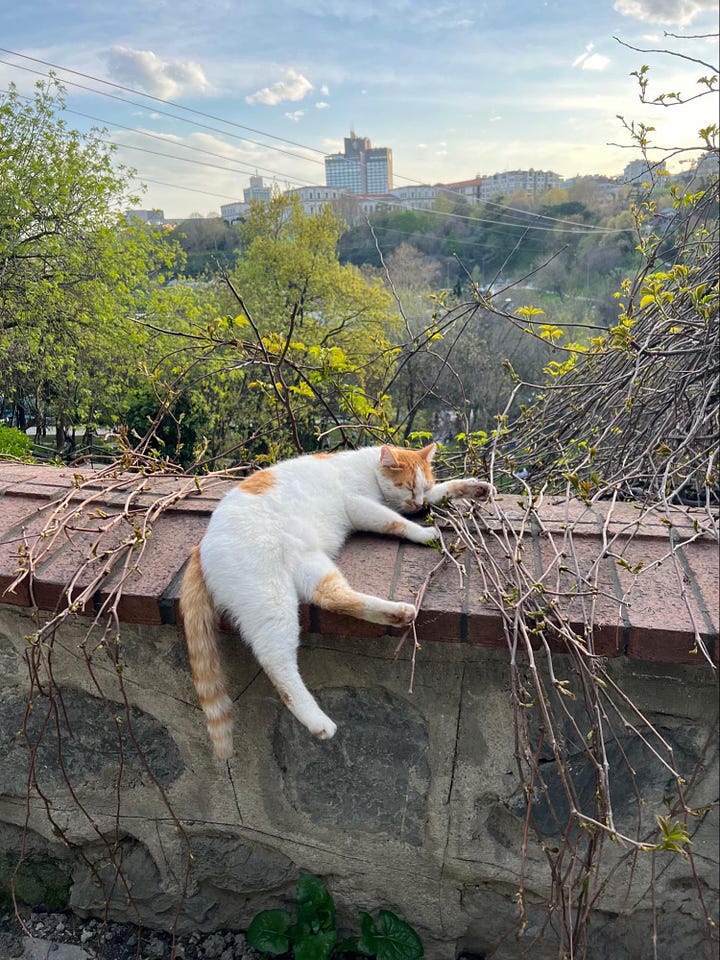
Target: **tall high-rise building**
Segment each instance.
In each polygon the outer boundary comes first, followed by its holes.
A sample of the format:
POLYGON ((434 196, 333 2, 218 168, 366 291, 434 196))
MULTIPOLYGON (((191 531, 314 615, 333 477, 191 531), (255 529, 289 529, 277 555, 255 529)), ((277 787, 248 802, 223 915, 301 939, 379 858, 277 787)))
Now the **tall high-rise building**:
POLYGON ((358 137, 351 130, 351 136, 344 139, 344 153, 331 154, 325 158, 326 186, 336 187, 346 192, 356 194, 385 194, 393 187, 392 162, 392 152, 390 148, 379 147, 373 148, 368 138, 358 137))

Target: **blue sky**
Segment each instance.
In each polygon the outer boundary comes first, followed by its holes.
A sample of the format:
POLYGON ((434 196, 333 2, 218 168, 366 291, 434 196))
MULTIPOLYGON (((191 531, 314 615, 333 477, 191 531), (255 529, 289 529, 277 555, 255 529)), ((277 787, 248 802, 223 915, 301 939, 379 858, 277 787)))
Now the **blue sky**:
POLYGON ((647 62, 655 91, 693 90, 706 68, 681 59, 626 49, 613 38, 643 49, 668 47, 711 64, 716 59, 717 39, 677 40, 663 34, 696 35, 718 32, 715 0, 518 0, 513 5, 500 0, 254 0, 114 0, 29 0, 1 5, 0 44, 14 54, 0 53, 0 90, 13 81, 24 94, 47 68, 39 59, 98 79, 56 70, 68 84, 68 123, 82 130, 99 121, 120 148, 118 156, 149 185, 141 205, 162 207, 171 218, 219 209, 221 203, 240 198, 254 170, 281 187, 324 182, 323 153, 338 150, 351 130, 393 150, 397 186, 412 182, 450 182, 515 168, 551 169, 565 176, 592 173, 618 174, 637 153, 614 145, 628 142, 616 114, 657 127, 656 142, 669 147, 694 143, 696 129, 717 118, 717 103, 708 98, 667 110, 640 105, 631 71, 647 62), (140 96, 141 92, 192 109, 194 113, 140 96), (101 84, 99 79, 132 88, 136 95, 101 84), (135 101, 127 104, 102 93, 135 101))

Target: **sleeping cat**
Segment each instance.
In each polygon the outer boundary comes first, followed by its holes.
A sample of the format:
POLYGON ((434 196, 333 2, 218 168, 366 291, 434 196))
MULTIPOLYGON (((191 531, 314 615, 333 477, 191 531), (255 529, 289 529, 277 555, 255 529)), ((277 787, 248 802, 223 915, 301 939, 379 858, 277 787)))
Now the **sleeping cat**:
POLYGON ((435 526, 423 526, 402 516, 449 497, 488 498, 494 492, 491 484, 471 478, 435 483, 431 466, 436 444, 417 451, 387 445, 337 453, 302 456, 253 473, 224 497, 214 512, 200 546, 193 549, 181 588, 180 605, 194 682, 216 756, 226 759, 232 755, 232 703, 226 692, 216 640, 218 618, 225 614, 246 640, 287 707, 313 735, 324 740, 333 736, 337 726, 320 708, 298 672, 299 602, 310 602, 322 608, 377 623, 398 626, 410 624, 416 615, 415 606, 360 593, 350 586, 333 561, 352 530, 389 534, 425 545, 439 537, 435 526))

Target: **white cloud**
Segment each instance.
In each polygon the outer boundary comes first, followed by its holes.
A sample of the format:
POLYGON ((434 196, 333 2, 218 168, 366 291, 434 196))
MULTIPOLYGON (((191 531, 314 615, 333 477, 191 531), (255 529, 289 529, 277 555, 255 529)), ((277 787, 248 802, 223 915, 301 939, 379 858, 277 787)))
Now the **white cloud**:
POLYGON ((694 19, 696 15, 704 10, 717 10, 716 0, 616 0, 613 7, 618 13, 644 22, 674 25, 687 25, 694 19))
POLYGON ((149 50, 135 50, 120 45, 116 45, 103 54, 107 67, 109 77, 120 83, 137 88, 151 95, 165 99, 171 99, 188 92, 201 92, 207 89, 209 85, 202 69, 198 64, 190 61, 165 61, 149 50))
POLYGON ((603 71, 611 62, 610 58, 600 54, 596 53, 589 56, 582 64, 582 69, 597 72, 603 71))
POLYGON ((330 91, 328 86, 326 84, 322 84, 320 88, 320 93, 324 96, 329 96, 330 91))
POLYGON ((291 112, 286 112, 285 117, 294 122, 298 122, 301 117, 305 115, 303 110, 298 110, 291 112))
POLYGON ((594 49, 594 42, 586 45, 585 51, 574 60, 572 64, 572 68, 581 67, 580 69, 598 72, 603 70, 611 63, 610 58, 598 53, 591 53, 594 49))
POLYGON ((315 107, 320 110, 329 108, 330 104, 324 101, 320 101, 315 103, 315 107))
POLYGON ((574 68, 581 65, 588 57, 594 48, 594 43, 590 42, 592 43, 587 44, 584 52, 580 55, 573 61, 572 66, 574 68))
POLYGON ((275 105, 281 102, 288 101, 295 102, 301 100, 314 88, 311 82, 292 68, 284 70, 285 78, 259 90, 245 98, 248 104, 261 103, 267 105, 275 105))

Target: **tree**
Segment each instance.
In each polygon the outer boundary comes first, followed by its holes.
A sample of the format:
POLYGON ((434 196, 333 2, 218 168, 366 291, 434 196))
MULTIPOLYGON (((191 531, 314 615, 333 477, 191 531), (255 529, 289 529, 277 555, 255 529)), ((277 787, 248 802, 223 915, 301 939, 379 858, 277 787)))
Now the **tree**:
MULTIPOLYGON (((178 286, 156 294, 145 321, 159 336, 148 359, 157 414, 177 415, 180 394, 190 393, 196 451, 204 447, 207 462, 235 463, 261 456, 273 458, 335 442, 356 443, 366 436, 387 435, 391 412, 390 396, 385 387, 396 361, 390 336, 400 321, 391 297, 379 279, 365 276, 354 266, 339 264, 336 245, 345 225, 329 206, 316 215, 307 215, 296 198, 278 197, 267 203, 254 203, 240 231, 242 246, 235 266, 186 300, 178 286)), ((165 453, 173 447, 165 437, 165 453)), ((143 421, 153 412, 143 409, 143 421)))
POLYGON ((34 99, 22 98, 14 87, 0 100, 0 348, 4 361, 0 367, 0 394, 19 400, 30 397, 36 409, 40 431, 48 414, 57 417, 57 444, 77 422, 109 422, 137 367, 144 336, 132 326, 132 316, 142 311, 145 292, 161 278, 161 270, 173 261, 172 248, 144 225, 127 223, 118 211, 134 202, 129 192, 129 172, 113 166, 112 151, 99 141, 97 130, 84 135, 68 128, 60 116, 65 105, 62 87, 52 80, 37 85, 34 99))
POLYGON ((185 263, 179 265, 178 275, 181 267, 185 275, 195 277, 205 274, 214 275, 219 265, 229 267, 235 259, 240 243, 240 235, 236 228, 232 227, 220 218, 208 215, 205 219, 193 218, 185 220, 172 230, 171 238, 176 240, 186 256, 185 263))

